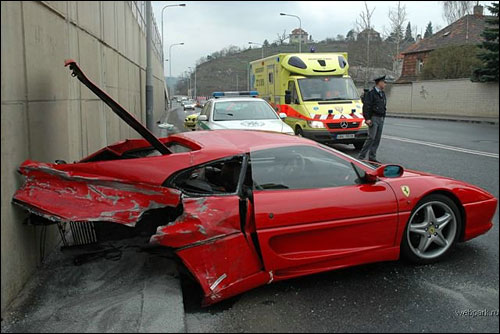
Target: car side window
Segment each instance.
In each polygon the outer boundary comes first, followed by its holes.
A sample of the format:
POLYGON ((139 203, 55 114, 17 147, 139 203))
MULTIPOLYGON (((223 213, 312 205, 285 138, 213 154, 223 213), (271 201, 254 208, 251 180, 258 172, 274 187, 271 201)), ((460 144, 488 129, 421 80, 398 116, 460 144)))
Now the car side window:
POLYGON ((254 189, 259 190, 294 189, 305 189, 338 187, 352 185, 356 184, 357 176, 349 162, 321 148, 312 146, 288 146, 251 152, 250 159, 254 189))
POLYGON ((207 115, 205 116, 209 117, 209 113, 212 103, 213 102, 207 102, 201 112, 200 115, 207 115))
POLYGON ((232 194, 236 193, 240 173, 242 164, 242 157, 238 156, 227 159, 220 160, 190 168, 175 175, 170 183, 170 185, 188 194, 201 195, 211 195, 232 194))
POLYGON ((298 102, 298 97, 295 82, 293 81, 289 81, 288 85, 288 89, 291 93, 292 99, 292 103, 297 104, 298 102))

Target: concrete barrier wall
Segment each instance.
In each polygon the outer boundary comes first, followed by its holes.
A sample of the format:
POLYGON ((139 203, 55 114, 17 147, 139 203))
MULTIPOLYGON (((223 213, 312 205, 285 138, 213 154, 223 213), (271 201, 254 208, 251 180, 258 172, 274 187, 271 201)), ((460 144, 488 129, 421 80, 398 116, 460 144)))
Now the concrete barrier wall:
MULTIPOLYGON (((100 86, 145 124, 145 95, 146 41, 144 29, 144 2, 106 1, 1 1, 1 238, 1 314, 20 290, 40 262, 40 242, 41 228, 22 224, 27 214, 10 203, 12 196, 23 180, 15 171, 20 163, 27 159, 50 162, 60 158, 69 162, 77 160, 107 145, 122 139, 139 136, 90 91, 75 78, 70 76, 70 71, 63 66, 65 59, 74 58, 92 81, 100 86)), ((155 120, 159 119, 164 109, 164 95, 163 72, 158 34, 156 29, 154 61, 154 100, 155 120)), ((47 251, 52 250, 58 241, 56 226, 48 226, 46 245, 47 251)))
POLYGON ((455 80, 441 80, 419 81, 407 84, 388 84, 386 88, 388 114, 393 113, 398 113, 424 115, 449 116, 472 117, 490 117, 499 119, 499 87, 498 83, 478 83, 472 82, 468 79, 457 79, 455 80))

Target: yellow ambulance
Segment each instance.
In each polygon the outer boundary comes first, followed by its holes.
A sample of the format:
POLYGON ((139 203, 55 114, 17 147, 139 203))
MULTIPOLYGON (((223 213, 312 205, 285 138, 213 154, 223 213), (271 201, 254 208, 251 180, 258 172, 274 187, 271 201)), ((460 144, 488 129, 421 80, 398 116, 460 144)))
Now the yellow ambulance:
POLYGON ((296 135, 303 136, 325 144, 341 143, 352 144, 358 149, 362 147, 368 135, 368 128, 364 121, 362 113, 362 102, 352 79, 348 74, 349 65, 347 59, 347 53, 299 53, 287 54, 283 53, 250 62, 250 81, 251 89, 258 91, 260 97, 266 100, 278 111, 286 114, 285 122, 293 128, 296 135))

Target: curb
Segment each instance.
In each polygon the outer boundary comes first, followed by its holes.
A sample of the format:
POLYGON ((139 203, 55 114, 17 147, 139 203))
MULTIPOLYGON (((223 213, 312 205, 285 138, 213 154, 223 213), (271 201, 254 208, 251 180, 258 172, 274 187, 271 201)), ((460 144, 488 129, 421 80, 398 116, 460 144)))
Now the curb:
POLYGON ((415 115, 393 114, 387 114, 386 117, 399 118, 415 119, 430 120, 438 120, 443 121, 462 122, 470 123, 487 124, 492 124, 499 125, 499 119, 484 119, 478 118, 480 119, 457 118, 442 116, 433 117, 433 116, 419 115, 415 115))

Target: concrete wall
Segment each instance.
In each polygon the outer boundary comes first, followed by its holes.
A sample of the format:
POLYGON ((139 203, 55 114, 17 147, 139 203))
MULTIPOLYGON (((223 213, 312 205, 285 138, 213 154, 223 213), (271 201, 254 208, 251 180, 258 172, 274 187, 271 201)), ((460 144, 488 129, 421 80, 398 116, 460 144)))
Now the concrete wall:
POLYGON ((472 82, 468 79, 457 79, 455 80, 440 80, 418 81, 407 84, 388 84, 386 88, 388 114, 393 113, 398 113, 438 115, 445 115, 469 117, 490 117, 499 119, 499 87, 498 83, 480 83, 472 82))
MULTIPOLYGON (((15 171, 20 163, 27 159, 51 162, 57 159, 75 161, 107 145, 122 139, 139 136, 90 91, 75 78, 71 77, 69 69, 64 67, 64 59, 74 58, 88 76, 145 124, 145 93, 146 43, 143 18, 144 2, 104 1, 49 1, 39 2, 1 1, 1 241, 1 314, 35 270, 40 261, 39 249, 41 228, 24 225, 25 212, 10 204, 12 196, 23 180, 15 171)), ((164 95, 163 72, 160 53, 161 46, 155 42, 154 65, 154 100, 155 120, 159 119, 164 109, 164 95)), ((58 241, 56 226, 50 226, 47 231, 46 251, 53 250, 58 241)), ((158 42, 158 31, 155 36, 158 42)))

